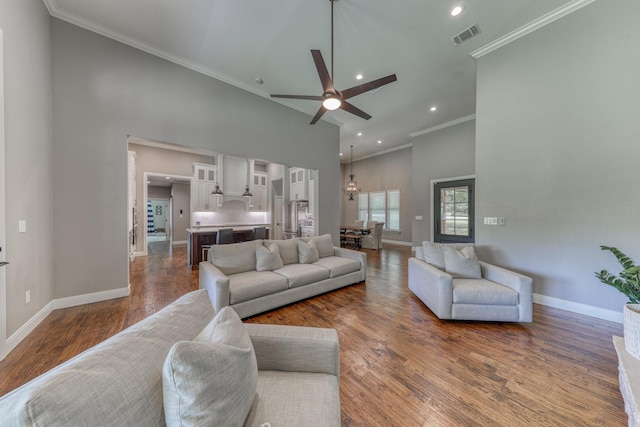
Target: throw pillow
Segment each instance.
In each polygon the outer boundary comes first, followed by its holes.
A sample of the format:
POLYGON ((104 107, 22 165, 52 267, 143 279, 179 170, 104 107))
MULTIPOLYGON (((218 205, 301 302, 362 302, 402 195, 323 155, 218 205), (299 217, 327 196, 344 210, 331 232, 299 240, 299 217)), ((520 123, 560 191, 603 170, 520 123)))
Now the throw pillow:
POLYGON ((335 255, 334 252, 333 240, 330 234, 325 234, 325 235, 313 237, 311 240, 315 241, 318 251, 320 259, 321 258, 335 255))
POLYGON ((170 350, 163 367, 163 395, 166 426, 225 425, 243 425, 250 410, 256 394, 258 373, 256 358, 251 340, 235 310, 229 307, 224 307, 193 341, 179 341, 170 350))
POLYGON ((302 264, 310 264, 315 262, 319 260, 319 254, 314 240, 310 240, 307 244, 301 240, 298 241, 299 263, 302 264))
POLYGON ((459 251, 451 247, 442 244, 442 249, 444 257, 445 271, 453 277, 456 278, 460 278, 481 279, 481 268, 473 247, 469 246, 463 248, 459 251))
POLYGON ((256 246, 256 271, 272 271, 283 267, 283 262, 280 256, 279 246, 275 244, 271 244, 268 248, 261 245, 256 246))
POLYGON ((445 268, 445 264, 442 246, 440 243, 432 243, 428 241, 423 241, 423 249, 424 261, 430 264, 439 269, 444 270, 445 268))

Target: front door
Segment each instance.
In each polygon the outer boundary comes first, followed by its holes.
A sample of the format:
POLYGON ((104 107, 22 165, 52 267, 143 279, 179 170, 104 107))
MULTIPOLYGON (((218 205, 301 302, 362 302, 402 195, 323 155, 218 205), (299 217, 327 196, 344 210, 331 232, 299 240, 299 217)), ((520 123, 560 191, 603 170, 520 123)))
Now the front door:
POLYGON ((439 182, 434 185, 434 241, 442 243, 469 243, 474 242, 474 179, 464 179, 462 180, 439 182))

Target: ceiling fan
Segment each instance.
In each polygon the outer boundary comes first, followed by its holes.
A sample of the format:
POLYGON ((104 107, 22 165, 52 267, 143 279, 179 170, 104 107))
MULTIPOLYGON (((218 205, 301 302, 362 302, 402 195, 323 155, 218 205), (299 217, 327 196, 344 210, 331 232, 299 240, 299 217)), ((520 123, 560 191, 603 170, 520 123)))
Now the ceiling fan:
POLYGON ((310 124, 315 124, 323 115, 328 110, 342 109, 368 121, 372 116, 363 111, 346 100, 366 92, 373 90, 397 80, 396 75, 394 74, 340 91, 335 88, 333 82, 334 31, 333 30, 334 24, 333 3, 337 0, 330 0, 331 4, 331 75, 328 71, 320 50, 310 50, 321 82, 323 87, 323 95, 319 96, 305 95, 286 95, 272 94, 271 97, 276 98, 284 98, 322 101, 322 105, 313 118, 310 124))

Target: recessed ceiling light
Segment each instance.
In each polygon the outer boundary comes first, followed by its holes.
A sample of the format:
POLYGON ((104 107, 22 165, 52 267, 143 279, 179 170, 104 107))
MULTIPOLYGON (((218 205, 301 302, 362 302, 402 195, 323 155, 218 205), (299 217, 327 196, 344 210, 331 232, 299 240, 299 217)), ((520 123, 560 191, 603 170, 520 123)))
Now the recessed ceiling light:
POLYGON ((363 74, 360 74, 360 73, 356 75, 356 79, 358 80, 362 80, 363 78, 363 74))
POLYGON ((344 153, 339 153, 340 156, 344 155, 342 154, 344 153))
POLYGON ((378 140, 377 143, 380 144, 382 143, 382 140, 378 140))
POLYGON ((463 8, 462 6, 456 6, 451 10, 451 14, 452 16, 456 16, 460 14, 462 12, 463 8))
POLYGON ((433 112, 434 112, 438 109, 437 108, 436 106, 432 106, 431 108, 430 106, 430 111, 433 112))
POLYGON ((165 177, 166 180, 170 180, 172 178, 168 176, 165 177))
POLYGON ((358 132, 357 135, 358 136, 362 136, 363 133, 362 132, 358 132))

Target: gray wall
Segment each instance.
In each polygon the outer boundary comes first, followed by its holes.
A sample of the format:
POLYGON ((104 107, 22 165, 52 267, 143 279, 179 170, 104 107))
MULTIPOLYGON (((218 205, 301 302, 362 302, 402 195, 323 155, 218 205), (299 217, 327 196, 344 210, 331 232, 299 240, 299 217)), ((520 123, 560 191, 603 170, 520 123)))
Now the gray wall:
MULTIPOLYGON (((6 218, 0 219, 6 222, 6 258, 11 264, 6 267, 6 300, 0 302, 6 305, 6 330, 8 338, 51 301, 53 293, 52 238, 52 158, 51 135, 52 118, 51 97, 51 43, 49 15, 41 1, 0 0, 0 27, 3 31, 4 57, 5 157, 6 218), (18 220, 26 220, 27 233, 18 234, 18 220), (31 290, 31 304, 25 304, 25 294, 27 290, 31 290)), ((78 248, 72 247, 65 250, 66 256, 73 258, 78 248)))
MULTIPOLYGON (((150 199, 169 199, 171 195, 171 187, 165 187, 153 186, 149 185, 147 191, 148 191, 147 196, 150 199)), ((144 212, 146 215, 146 208, 144 212)))
POLYGON ((595 2, 478 60, 476 173, 477 181, 477 218, 488 216, 506 216, 506 227, 478 225, 476 240, 482 247, 484 257, 534 276, 534 293, 619 312, 626 299, 614 289, 600 283, 592 272, 605 268, 618 272, 619 268, 612 255, 600 251, 599 244, 615 245, 640 263, 640 224, 638 217, 640 202, 638 195, 640 147, 640 62, 638 53, 640 34, 637 30, 640 3, 636 0, 606 1, 595 2))
POLYGON ((127 135, 212 150, 242 157, 257 158, 321 170, 320 197, 320 232, 337 234, 340 216, 332 207, 339 203, 339 128, 324 121, 310 127, 308 116, 260 97, 59 20, 52 18, 53 52, 53 153, 54 231, 55 299, 127 287, 127 158, 127 135))
POLYGON ((179 183, 175 182, 172 187, 173 207, 173 238, 174 242, 187 242, 187 234, 186 229, 190 227, 190 184, 186 183, 179 183), (180 210, 182 210, 183 214, 180 214, 180 210))
MULTIPOLYGON (((415 137, 413 141, 413 149, 411 167, 413 186, 413 246, 419 246, 423 241, 431 239, 432 220, 431 203, 431 181, 442 179, 473 175, 475 171, 475 121, 471 120, 466 122, 415 137), (415 216, 422 216, 422 220, 415 220, 415 216)), ((476 190, 476 201, 480 200, 476 190)))
MULTIPOLYGON (((411 179, 411 170, 406 166, 411 164, 412 150, 407 148, 353 162, 353 174, 363 192, 390 190, 399 189, 401 198, 400 223, 401 233, 391 232, 383 232, 383 239, 410 243, 412 234, 412 195, 413 191, 411 179)), ((353 223, 358 217, 358 200, 349 201, 347 196, 341 193, 342 203, 342 223, 347 224, 353 223)), ((342 168, 342 188, 344 188, 349 179, 351 164, 345 164, 342 168)))

